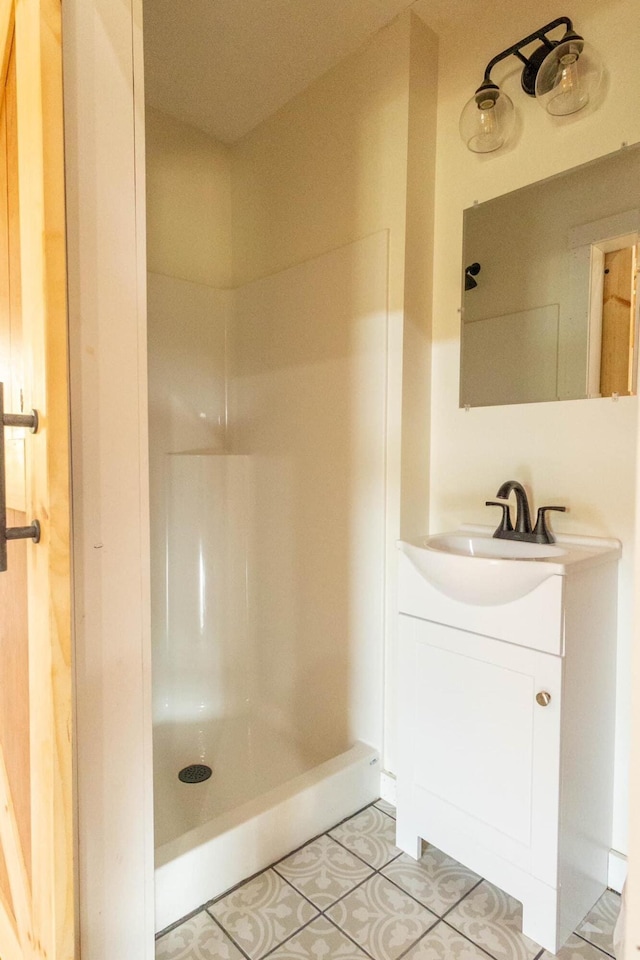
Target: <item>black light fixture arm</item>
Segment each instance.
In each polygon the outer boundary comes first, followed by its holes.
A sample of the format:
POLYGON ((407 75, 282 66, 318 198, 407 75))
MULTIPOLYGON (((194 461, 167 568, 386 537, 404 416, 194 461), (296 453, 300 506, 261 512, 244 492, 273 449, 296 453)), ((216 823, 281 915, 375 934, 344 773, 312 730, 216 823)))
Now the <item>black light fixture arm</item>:
MULTIPOLYGON (((485 68, 484 79, 481 88, 486 86, 495 87, 490 75, 493 68, 501 61, 513 55, 522 61, 526 68, 534 68, 536 73, 541 58, 534 55, 535 63, 521 52, 521 49, 538 40, 543 44, 543 49, 546 53, 555 46, 558 41, 551 41, 546 34, 561 26, 565 26, 567 34, 573 33, 573 25, 571 19, 567 17, 559 17, 501 52, 492 58, 485 68)), ((527 93, 531 93, 524 85, 524 76, 523 78, 523 88, 527 93)))
MULTIPOLYGON (((503 61, 515 56, 519 64, 521 88, 526 95, 534 99, 552 116, 565 117, 578 112, 590 103, 597 107, 594 95, 600 88, 603 75, 602 63, 597 53, 574 28, 572 20, 566 16, 561 16, 540 27, 497 54, 487 63, 482 81, 463 108, 459 123, 460 135, 467 148, 475 153, 490 153, 502 147, 509 139, 514 128, 515 110, 510 97, 492 77, 493 70, 503 61)), ((467 275, 466 282, 473 287, 472 278, 467 275)), ((504 79, 511 83, 511 76, 504 79)))

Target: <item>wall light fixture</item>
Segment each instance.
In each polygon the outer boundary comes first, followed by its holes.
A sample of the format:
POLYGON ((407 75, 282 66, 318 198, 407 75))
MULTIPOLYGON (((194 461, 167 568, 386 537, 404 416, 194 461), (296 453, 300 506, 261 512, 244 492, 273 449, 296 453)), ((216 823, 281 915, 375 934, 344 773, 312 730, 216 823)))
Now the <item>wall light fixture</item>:
POLYGON ((521 81, 523 91, 534 98, 553 116, 570 115, 584 108, 594 96, 602 81, 602 65, 599 55, 573 28, 572 21, 566 17, 560 17, 530 34, 492 58, 487 65, 482 83, 465 106, 460 117, 460 133, 464 142, 471 151, 479 153, 491 152, 501 147, 508 140, 514 125, 514 107, 512 101, 491 79, 491 70, 501 61, 513 55, 524 64, 521 81), (564 26, 564 35, 553 39, 549 34, 564 26), (522 49, 537 44, 526 56, 522 49))

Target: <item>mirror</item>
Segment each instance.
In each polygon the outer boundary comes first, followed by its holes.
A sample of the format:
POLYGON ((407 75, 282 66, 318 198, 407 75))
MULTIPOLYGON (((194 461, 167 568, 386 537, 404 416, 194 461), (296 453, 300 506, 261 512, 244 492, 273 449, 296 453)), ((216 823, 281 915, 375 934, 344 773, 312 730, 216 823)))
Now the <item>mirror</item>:
POLYGON ((638 320, 637 282, 640 256, 640 145, 635 145, 564 173, 465 210, 463 239, 460 406, 482 406, 632 394, 636 392, 638 320))

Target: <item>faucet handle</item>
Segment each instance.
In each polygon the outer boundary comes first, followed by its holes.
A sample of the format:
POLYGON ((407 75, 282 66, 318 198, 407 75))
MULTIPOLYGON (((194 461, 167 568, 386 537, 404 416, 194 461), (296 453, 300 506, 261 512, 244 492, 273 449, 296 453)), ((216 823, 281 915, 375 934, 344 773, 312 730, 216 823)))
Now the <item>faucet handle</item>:
POLYGON ((493 536, 498 538, 506 532, 511 532, 514 530, 511 519, 509 503, 506 501, 501 502, 497 501, 486 501, 484 505, 491 506, 496 506, 501 507, 503 511, 501 521, 493 536))
POLYGON ((534 537, 534 542, 548 544, 555 542, 555 538, 553 534, 548 528, 546 520, 546 512, 551 511, 566 512, 566 506, 543 506, 538 509, 536 523, 533 533, 534 537))

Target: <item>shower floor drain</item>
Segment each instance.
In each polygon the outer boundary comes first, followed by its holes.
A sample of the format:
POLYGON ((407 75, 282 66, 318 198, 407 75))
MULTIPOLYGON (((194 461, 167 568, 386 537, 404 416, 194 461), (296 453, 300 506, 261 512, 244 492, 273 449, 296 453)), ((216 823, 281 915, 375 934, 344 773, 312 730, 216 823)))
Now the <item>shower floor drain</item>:
POLYGON ((189 784, 202 782, 210 778, 212 774, 212 768, 203 764, 192 764, 182 769, 178 775, 179 780, 189 784))

